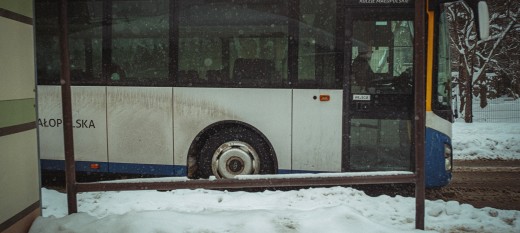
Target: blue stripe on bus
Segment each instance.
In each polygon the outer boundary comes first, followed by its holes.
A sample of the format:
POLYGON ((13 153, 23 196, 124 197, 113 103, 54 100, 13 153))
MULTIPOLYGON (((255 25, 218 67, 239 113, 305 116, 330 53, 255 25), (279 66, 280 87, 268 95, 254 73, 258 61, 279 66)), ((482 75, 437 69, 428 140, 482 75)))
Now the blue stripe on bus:
MULTIPOLYGON (((76 161, 76 170, 79 172, 89 172, 112 173, 135 174, 141 174, 163 176, 186 176, 188 167, 180 165, 168 165, 146 164, 124 163, 114 163, 90 161, 76 161), (92 164, 99 164, 99 169, 93 169, 89 166, 92 164)), ((41 159, 41 170, 64 171, 65 163, 63 160, 53 160, 41 159)), ((287 174, 310 173, 319 173, 315 171, 299 170, 280 169, 278 174, 287 174)))
MULTIPOLYGON (((108 163, 104 162, 84 161, 76 161, 76 170, 78 171, 89 172, 108 172, 108 163), (97 164, 99 165, 99 169, 94 169, 90 168, 91 163, 92 164, 97 164)), ((63 160, 53 160, 41 159, 40 162, 42 171, 43 170, 60 171, 64 171, 65 169, 65 161, 63 160)))
POLYGON ((437 187, 445 186, 451 181, 452 175, 450 171, 446 171, 445 167, 444 148, 444 144, 451 145, 451 139, 446 135, 440 132, 430 128, 426 128, 425 139, 425 181, 426 187, 430 188, 437 187))
POLYGON ((331 173, 333 172, 327 171, 320 171, 302 170, 294 170, 284 169, 280 169, 279 171, 278 169, 278 174, 312 174, 327 173, 331 173))
POLYGON ((186 176, 187 172, 186 166, 176 165, 169 165, 147 164, 143 164, 121 163, 109 163, 109 173, 114 173, 137 174, 149 175, 166 176, 186 176))
MULTIPOLYGON (((114 163, 90 161, 76 161, 76 170, 79 172, 88 172, 111 173, 134 174, 152 175, 163 176, 184 176, 187 174, 187 170, 186 166, 174 165, 143 164, 125 163, 114 163), (99 164, 99 169, 95 169, 91 168, 91 164, 99 164)), ((41 169, 44 170, 60 171, 64 171, 65 166, 65 162, 62 160, 51 160, 41 159, 41 169)))
MULTIPOLYGON (((180 165, 166 165, 146 164, 124 163, 114 163, 90 161, 76 161, 76 170, 82 172, 90 172, 113 173, 142 174, 173 176, 185 176, 187 173, 187 167, 180 165), (91 164, 99 164, 99 169, 94 169, 90 168, 91 164)), ((41 170, 64 171, 65 163, 63 160, 55 160, 41 159, 41 170)), ((312 171, 299 170, 279 169, 279 174, 308 173, 317 173, 312 171)))

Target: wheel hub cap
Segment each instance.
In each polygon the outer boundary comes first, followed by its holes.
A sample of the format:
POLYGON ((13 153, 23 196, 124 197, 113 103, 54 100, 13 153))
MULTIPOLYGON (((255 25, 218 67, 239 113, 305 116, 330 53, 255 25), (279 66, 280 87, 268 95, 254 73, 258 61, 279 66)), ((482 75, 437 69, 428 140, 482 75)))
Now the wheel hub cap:
POLYGON ((254 174, 258 174, 260 169, 260 161, 258 156, 255 150, 248 144, 244 142, 236 141, 231 141, 223 144, 216 150, 212 158, 212 170, 214 175, 218 178, 232 178, 237 175, 254 174))
POLYGON ((242 159, 236 157, 227 161, 226 169, 227 167, 229 171, 229 172, 234 173, 240 173, 244 168, 244 163, 242 160, 242 159))

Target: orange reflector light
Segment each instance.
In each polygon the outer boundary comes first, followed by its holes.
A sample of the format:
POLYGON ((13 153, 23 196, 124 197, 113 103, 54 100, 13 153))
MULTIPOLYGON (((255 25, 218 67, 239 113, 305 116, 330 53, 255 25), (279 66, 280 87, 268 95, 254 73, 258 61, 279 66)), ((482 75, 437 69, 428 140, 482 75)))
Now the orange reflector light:
POLYGON ((320 95, 320 101, 330 101, 330 96, 328 95, 320 95))
POLYGON ((100 165, 96 163, 92 163, 94 164, 90 164, 90 168, 93 169, 99 169, 100 167, 100 165))

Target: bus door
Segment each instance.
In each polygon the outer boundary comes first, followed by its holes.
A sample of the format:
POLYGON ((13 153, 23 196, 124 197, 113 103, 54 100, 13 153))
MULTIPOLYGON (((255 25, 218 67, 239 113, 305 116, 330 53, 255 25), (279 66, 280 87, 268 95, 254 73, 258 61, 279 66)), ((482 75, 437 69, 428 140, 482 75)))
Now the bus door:
POLYGON ((345 104, 343 141, 343 171, 408 171, 412 169, 412 152, 413 136, 412 119, 414 108, 413 97, 413 8, 400 7, 357 7, 347 7, 345 16, 346 44, 345 50, 346 54, 345 63, 346 69, 344 91, 345 104))

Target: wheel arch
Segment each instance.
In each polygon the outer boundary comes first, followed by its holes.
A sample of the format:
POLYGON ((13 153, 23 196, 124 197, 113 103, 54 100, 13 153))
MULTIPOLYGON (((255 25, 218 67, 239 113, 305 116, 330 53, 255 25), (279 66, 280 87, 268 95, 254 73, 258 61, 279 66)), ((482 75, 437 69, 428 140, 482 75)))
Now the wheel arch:
POLYGON ((247 123, 241 121, 231 120, 222 121, 216 122, 206 127, 198 133, 192 141, 188 151, 187 158, 187 178, 197 178, 197 161, 199 158, 199 153, 206 142, 211 136, 226 128, 243 128, 251 131, 254 133, 262 140, 266 143, 269 149, 269 155, 273 164, 274 169, 275 173, 278 173, 278 163, 276 154, 274 148, 271 143, 265 135, 259 130, 255 127, 247 123))

